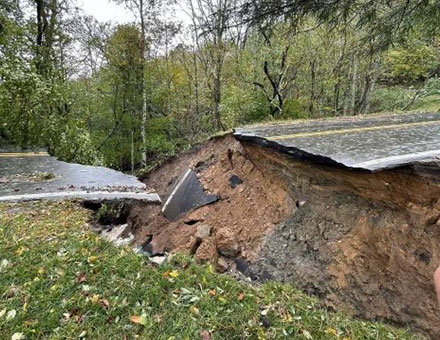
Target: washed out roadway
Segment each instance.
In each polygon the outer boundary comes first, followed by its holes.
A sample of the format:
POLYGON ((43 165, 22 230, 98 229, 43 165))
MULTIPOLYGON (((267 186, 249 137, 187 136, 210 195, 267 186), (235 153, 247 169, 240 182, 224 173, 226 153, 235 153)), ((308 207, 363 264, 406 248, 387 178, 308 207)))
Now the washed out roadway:
POLYGON ((90 201, 110 201, 127 200, 134 201, 138 200, 151 203, 160 203, 159 195, 147 191, 144 184, 135 177, 104 167, 80 165, 59 161, 45 152, 39 152, 0 152, 0 202, 5 201, 11 202, 40 200, 84 199, 90 201), (47 180, 33 180, 43 173, 52 174, 54 178, 47 180))
POLYGON ((373 115, 290 122, 283 122, 275 124, 250 126, 236 129, 233 134, 237 139, 249 141, 290 153, 298 158, 318 161, 323 163, 341 165, 345 167, 375 171, 407 165, 425 161, 438 161, 440 156, 440 113, 414 113, 410 114, 373 115))

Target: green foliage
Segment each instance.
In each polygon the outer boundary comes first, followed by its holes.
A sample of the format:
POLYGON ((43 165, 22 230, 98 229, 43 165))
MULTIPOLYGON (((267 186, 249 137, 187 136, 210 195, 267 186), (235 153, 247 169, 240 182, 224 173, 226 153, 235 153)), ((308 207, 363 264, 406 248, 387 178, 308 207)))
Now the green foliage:
POLYGON ((404 109, 410 102, 414 94, 413 91, 409 91, 404 88, 400 86, 395 86, 391 87, 380 87, 376 89, 373 95, 371 102, 372 111, 374 112, 387 111, 385 112, 394 111, 399 111, 404 109))
POLYGON ((310 102, 308 98, 306 98, 302 97, 302 98, 295 99, 291 98, 287 99, 285 103, 283 115, 283 118, 288 119, 302 119, 309 118, 309 110, 310 102))
POLYGON ((440 78, 436 77, 434 77, 427 80, 424 86, 423 95, 424 96, 429 96, 440 95, 440 78))
POLYGON ((50 151, 62 160, 83 164, 102 165, 102 160, 99 154, 96 150, 91 140, 89 132, 84 127, 76 125, 74 121, 71 121, 66 124, 64 129, 60 129, 60 125, 57 124, 57 126, 50 141, 50 151))
POLYGON ((146 130, 147 138, 145 148, 147 152, 152 158, 157 155, 166 154, 173 154, 175 150, 175 144, 171 141, 169 137, 172 129, 172 120, 167 117, 162 118, 154 118, 149 120, 148 125, 146 130))
POLYGON ((384 61, 384 69, 385 67, 384 77, 395 82, 412 82, 425 79, 438 67, 440 55, 434 46, 416 40, 412 40, 408 45, 395 48, 392 49, 385 54, 384 61))
POLYGON ((223 122, 227 128, 232 128, 236 126, 265 120, 269 118, 269 109, 266 100, 261 92, 249 91, 249 89, 238 86, 232 85, 225 88, 223 95, 223 99, 220 108, 223 122))

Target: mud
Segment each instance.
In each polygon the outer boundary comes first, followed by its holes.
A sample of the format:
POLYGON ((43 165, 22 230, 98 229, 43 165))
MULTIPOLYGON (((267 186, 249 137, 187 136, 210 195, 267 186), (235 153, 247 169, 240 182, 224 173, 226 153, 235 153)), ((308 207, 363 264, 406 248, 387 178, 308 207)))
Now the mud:
POLYGON ((230 136, 211 141, 173 160, 148 175, 143 181, 164 197, 176 178, 188 167, 195 169, 207 191, 222 197, 217 203, 194 211, 175 222, 170 222, 161 216, 159 207, 151 206, 134 208, 129 218, 137 243, 141 244, 150 238, 153 251, 182 251, 195 255, 199 261, 214 261, 220 268, 232 263, 232 258, 240 258, 240 264, 247 262, 246 269, 251 276, 260 280, 271 279, 292 282, 304 291, 319 296, 327 306, 362 318, 385 321, 402 326, 409 326, 435 339, 440 338, 440 325, 431 274, 440 263, 440 171, 435 163, 373 173, 340 169, 299 161, 265 148, 246 143, 240 144, 230 136), (232 176, 237 176, 242 182, 237 184, 231 185, 232 176))

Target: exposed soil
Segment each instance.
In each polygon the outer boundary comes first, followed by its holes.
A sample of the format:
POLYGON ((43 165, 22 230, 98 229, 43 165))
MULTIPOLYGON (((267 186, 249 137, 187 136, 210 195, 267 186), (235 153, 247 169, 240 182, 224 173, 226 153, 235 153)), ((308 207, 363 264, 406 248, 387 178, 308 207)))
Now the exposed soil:
POLYGON ((194 253, 197 259, 216 259, 218 255, 231 258, 239 255, 249 260, 254 260, 263 237, 268 234, 291 214, 294 203, 288 193, 288 186, 273 175, 263 173, 245 157, 243 147, 230 136, 210 140, 197 150, 188 152, 152 172, 144 181, 148 187, 155 189, 163 200, 177 178, 188 168, 194 168, 207 192, 217 194, 220 198, 219 202, 197 209, 175 222, 170 222, 160 214, 160 207, 151 207, 140 206, 133 209, 130 219, 137 242, 141 244, 152 235, 151 247, 156 254, 165 251, 194 253), (197 231, 207 227, 211 231, 202 239, 196 236, 197 231), (231 183, 230 178, 240 178, 243 183, 239 184, 231 183))
POLYGON ((137 243, 142 244, 149 239, 152 252, 183 251, 194 255, 200 261, 213 261, 222 269, 232 264, 234 258, 242 258, 250 264, 246 271, 253 277, 261 280, 269 278, 293 282, 305 291, 317 295, 330 307, 369 319, 381 319, 401 325, 408 325, 436 339, 440 338, 440 312, 437 308, 431 274, 440 263, 440 172, 435 164, 373 173, 358 172, 297 161, 288 156, 255 145, 238 143, 230 135, 212 140, 151 172, 143 181, 164 198, 177 177, 190 166, 196 171, 206 190, 222 197, 218 202, 193 211, 174 223, 162 217, 158 206, 134 207, 129 218, 137 243))

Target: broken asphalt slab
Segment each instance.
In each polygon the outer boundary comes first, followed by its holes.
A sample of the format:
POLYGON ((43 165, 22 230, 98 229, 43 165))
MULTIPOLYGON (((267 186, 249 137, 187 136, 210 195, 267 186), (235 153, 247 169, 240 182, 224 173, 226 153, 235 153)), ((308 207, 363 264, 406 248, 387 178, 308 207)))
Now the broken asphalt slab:
POLYGON ((200 207, 216 202, 220 198, 216 195, 206 194, 194 170, 188 169, 177 181, 171 193, 162 208, 162 212, 167 219, 174 221, 180 217, 181 215, 194 209, 200 207))
POLYGON ((292 122, 281 122, 276 124, 260 125, 239 128, 234 131, 234 135, 238 140, 251 142, 276 149, 289 154, 299 159, 309 160, 356 169, 374 171, 429 161, 436 161, 440 156, 440 113, 411 113, 413 114, 375 115, 348 117, 319 120, 311 120, 292 122))
POLYGON ((140 201, 153 204, 160 204, 161 202, 159 196, 154 193, 124 192, 89 191, 91 192, 83 191, 72 191, 68 192, 56 192, 50 193, 28 194, 20 195, 0 196, 0 202, 6 202, 15 203, 32 201, 51 200, 68 200, 79 199, 90 202, 103 202, 126 201, 140 201))
POLYGON ((87 201, 140 201, 155 204, 161 204, 158 194, 145 191, 145 185, 134 176, 128 175, 108 168, 97 166, 89 166, 59 161, 45 152, 0 152, 0 202, 17 202, 47 200, 79 199, 87 201))

